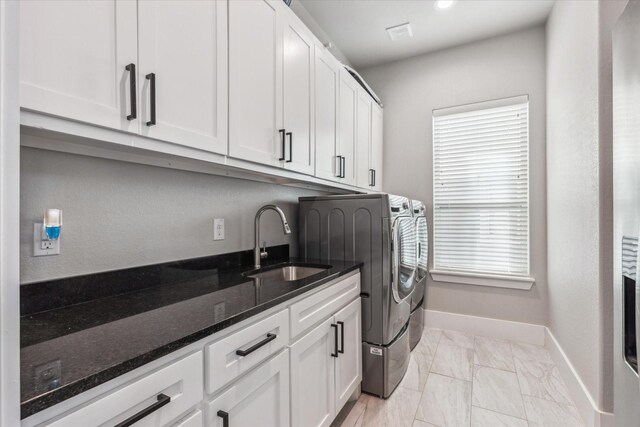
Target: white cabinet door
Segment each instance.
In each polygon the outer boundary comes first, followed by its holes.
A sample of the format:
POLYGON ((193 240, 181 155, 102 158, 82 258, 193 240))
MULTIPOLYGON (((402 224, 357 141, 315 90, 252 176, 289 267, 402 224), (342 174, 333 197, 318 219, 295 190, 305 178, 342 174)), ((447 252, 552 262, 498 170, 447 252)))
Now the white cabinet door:
POLYGON ((315 120, 314 127, 316 158, 316 177, 337 181, 339 173, 336 156, 338 131, 338 95, 340 68, 340 64, 324 47, 316 46, 315 53, 314 82, 315 80, 314 112, 315 120))
POLYGON ((225 418, 229 419, 226 425, 237 427, 254 427, 258 426, 273 427, 286 427, 290 426, 289 419, 289 352, 285 349, 282 353, 262 365, 254 371, 237 381, 227 390, 218 397, 209 403, 207 414, 207 426, 223 427, 225 418))
POLYGON ((339 353, 338 357, 335 361, 336 366, 335 375, 335 384, 336 390, 335 394, 336 402, 336 407, 338 411, 343 407, 362 379, 361 350, 362 350, 361 333, 361 300, 358 298, 340 311, 334 317, 335 321, 339 328, 339 353))
POLYGON ((342 165, 341 168, 342 182, 356 186, 356 124, 358 100, 358 84, 345 69, 340 69, 340 76, 339 101, 339 154, 342 165))
POLYGON ((370 164, 372 184, 371 188, 378 191, 382 191, 382 167, 383 145, 383 109, 373 101, 372 106, 371 144, 370 157, 370 164))
POLYGON ((141 80, 139 84, 140 94, 141 134, 174 143, 223 154, 227 154, 227 1, 165 0, 161 1, 138 1, 139 67, 141 80))
POLYGON ((329 318, 292 345, 290 349, 291 357, 291 395, 292 425, 298 427, 317 426, 329 426, 335 415, 335 368, 334 361, 337 356, 336 340, 337 334, 337 326, 333 322, 333 318, 329 318))
POLYGON ((230 1, 228 6, 229 38, 229 155, 241 159, 276 166, 282 166, 284 133, 279 132, 282 127, 282 32, 280 7, 286 7, 281 0, 258 0, 256 1, 230 1))
POLYGON ((363 89, 359 88, 358 92, 357 109, 356 148, 356 178, 358 187, 368 188, 370 184, 370 159, 371 137, 371 116, 372 100, 368 93, 363 89))
POLYGON ((135 72, 125 70, 128 65, 137 63, 137 41, 136 2, 131 0, 67 1, 20 1, 20 52, 21 106, 27 109, 125 131, 138 132, 139 119, 132 117, 139 115, 136 109, 131 110, 132 101, 130 97, 132 78, 139 80, 135 72))
POLYGON ((286 169, 308 174, 314 174, 315 164, 315 157, 314 142, 312 137, 313 77, 314 54, 313 37, 301 21, 291 11, 284 11, 282 15, 283 29, 283 79, 282 83, 283 93, 283 108, 284 128, 286 132, 286 159, 284 165, 286 169))

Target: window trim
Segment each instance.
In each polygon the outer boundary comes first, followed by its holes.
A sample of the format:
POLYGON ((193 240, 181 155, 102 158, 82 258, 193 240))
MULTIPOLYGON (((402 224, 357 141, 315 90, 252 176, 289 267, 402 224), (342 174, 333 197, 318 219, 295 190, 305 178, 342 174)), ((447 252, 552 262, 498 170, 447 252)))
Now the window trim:
POLYGON ((473 273, 461 271, 441 270, 431 269, 429 272, 434 282, 439 282, 482 286, 489 287, 494 287, 524 290, 530 290, 535 282, 535 278, 528 276, 512 276, 496 275, 473 273))
MULTIPOLYGON (((436 254, 434 245, 433 266, 429 271, 434 281, 482 286, 529 290, 535 282, 531 270, 531 171, 530 158, 531 154, 530 137, 530 110, 528 106, 529 113, 527 115, 527 273, 523 275, 505 275, 464 270, 452 270, 435 267, 436 254)), ((437 117, 499 107, 526 103, 529 104, 529 94, 522 95, 441 108, 432 110, 432 207, 431 219, 434 229, 433 233, 435 237, 435 200, 436 190, 434 137, 435 129, 434 122, 437 117)))

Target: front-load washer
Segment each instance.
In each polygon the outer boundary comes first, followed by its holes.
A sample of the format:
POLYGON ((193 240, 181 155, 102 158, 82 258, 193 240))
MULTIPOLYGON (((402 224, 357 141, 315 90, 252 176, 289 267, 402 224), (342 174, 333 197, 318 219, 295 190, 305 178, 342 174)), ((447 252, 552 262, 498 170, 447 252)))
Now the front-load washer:
POLYGON ((426 216, 426 211, 424 203, 416 200, 411 200, 412 211, 415 221, 417 244, 417 251, 416 249, 417 261, 415 279, 415 287, 411 296, 411 308, 409 332, 409 341, 411 350, 414 349, 421 339, 424 326, 424 300, 426 293, 426 286, 428 270, 428 226, 426 216))
POLYGON ((361 275, 362 332, 363 346, 363 365, 363 376, 362 391, 387 398, 398 385, 407 368, 410 355, 408 340, 408 327, 411 309, 411 297, 416 283, 414 278, 417 260, 416 230, 409 200, 404 197, 385 194, 369 194, 365 195, 343 195, 300 198, 299 221, 299 258, 327 263, 333 260, 341 260, 362 262, 361 275))

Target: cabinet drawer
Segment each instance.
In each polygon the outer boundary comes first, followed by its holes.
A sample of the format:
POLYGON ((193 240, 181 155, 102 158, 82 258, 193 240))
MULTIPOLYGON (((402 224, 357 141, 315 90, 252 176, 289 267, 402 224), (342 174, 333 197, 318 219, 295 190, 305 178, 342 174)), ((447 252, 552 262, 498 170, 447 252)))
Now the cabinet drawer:
POLYGON ((298 336, 306 330, 323 320, 329 317, 353 299, 359 296, 360 292, 360 274, 358 273, 345 279, 294 304, 290 308, 290 326, 292 339, 298 336))
POLYGON ((172 427, 203 427, 203 413, 200 411, 198 411, 181 420, 172 427))
POLYGON ((243 373, 257 365, 286 346, 288 342, 289 333, 288 326, 288 313, 286 309, 230 335, 206 347, 206 390, 210 395, 243 373), (244 356, 236 353, 242 351, 247 352, 244 356))
POLYGON ((289 354, 286 349, 234 383, 225 391, 209 403, 207 412, 206 425, 212 427, 237 426, 246 427, 290 427, 290 408, 289 401, 290 397, 289 354))
POLYGON ((158 402, 161 394, 170 397, 170 402, 146 416, 136 423, 136 427, 152 426, 156 427, 166 425, 199 403, 203 398, 203 356, 201 350, 176 362, 135 381, 58 420, 46 425, 58 427, 68 426, 73 427, 82 426, 115 425, 140 412, 158 402))

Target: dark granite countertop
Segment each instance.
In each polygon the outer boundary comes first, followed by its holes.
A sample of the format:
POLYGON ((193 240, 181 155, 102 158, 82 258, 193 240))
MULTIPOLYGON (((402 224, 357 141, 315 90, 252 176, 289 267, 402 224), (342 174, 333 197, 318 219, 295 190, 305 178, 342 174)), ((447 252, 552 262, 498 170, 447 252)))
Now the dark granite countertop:
POLYGON ((263 270, 287 263, 324 266, 326 270, 301 280, 291 281, 251 279, 245 274, 252 270, 251 251, 96 274, 22 286, 21 297, 21 417, 25 418, 241 321, 359 268, 361 264, 334 261, 319 263, 288 258, 288 245, 269 249, 277 255, 263 270), (54 380, 43 380, 43 369, 52 368, 54 380))

